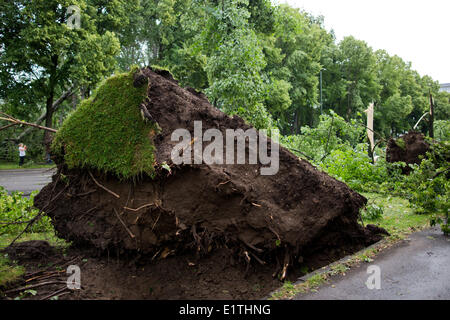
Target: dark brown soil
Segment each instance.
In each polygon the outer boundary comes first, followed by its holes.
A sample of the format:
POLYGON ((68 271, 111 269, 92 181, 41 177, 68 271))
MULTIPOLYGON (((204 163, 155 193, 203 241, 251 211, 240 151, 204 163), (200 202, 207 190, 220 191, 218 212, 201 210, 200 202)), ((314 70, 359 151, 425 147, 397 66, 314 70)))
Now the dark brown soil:
MULTIPOLYGON (((203 120, 203 131, 213 127, 225 133, 225 129, 250 128, 241 118, 228 116, 210 105, 205 97, 191 89, 183 89, 166 73, 144 69, 143 73, 149 80, 147 109, 163 131, 154 138, 157 164, 170 164, 171 173, 161 168, 154 179, 144 176, 132 181, 121 181, 113 176, 90 170, 98 183, 93 180, 87 169, 67 169, 63 163, 58 163, 58 172, 50 183, 35 197, 35 205, 48 213, 59 236, 72 242, 74 246, 96 248, 103 254, 118 254, 128 260, 133 258, 132 269, 138 263, 146 263, 144 269, 137 269, 135 276, 148 279, 140 295, 153 288, 153 298, 221 298, 225 289, 234 297, 250 298, 263 296, 260 291, 256 296, 251 291, 252 285, 264 283, 268 290, 276 287, 272 274, 282 276, 283 267, 289 265, 288 274, 296 275, 299 266, 319 267, 382 239, 377 230, 363 228, 358 222, 360 208, 364 206, 367 200, 344 184, 319 171, 307 162, 301 160, 284 148, 280 148, 280 168, 278 174, 271 176, 260 176, 260 165, 172 165, 170 154, 175 143, 170 140, 174 129, 186 128, 193 134, 195 120, 203 120), (99 184, 114 192, 119 198, 99 186, 99 184), (247 293, 238 296, 242 286, 247 293), (195 263, 196 267, 190 267, 189 262, 195 263)), ((135 297, 132 292, 140 283, 130 279, 128 283, 118 283, 122 291, 129 289, 130 297, 135 297)), ((122 278, 112 275, 132 270, 121 267, 106 267, 112 273, 111 286, 122 278)))
MULTIPOLYGON (((74 299, 157 299, 241 299, 246 300, 263 298, 280 286, 280 282, 272 277, 273 268, 256 265, 251 267, 247 277, 244 276, 246 267, 234 261, 229 260, 230 256, 226 250, 216 250, 206 258, 197 260, 195 254, 187 254, 151 262, 141 261, 137 263, 117 254, 111 252, 110 256, 99 257, 96 251, 85 249, 70 249, 63 255, 61 250, 51 250, 45 254, 38 254, 51 248, 46 242, 34 241, 16 244, 7 251, 10 257, 26 267, 26 274, 22 281, 13 284, 6 288, 0 288, 0 299, 13 299, 23 294, 24 290, 13 291, 26 285, 34 285, 46 282, 61 282, 45 285, 34 289, 38 292, 35 296, 26 295, 22 298, 36 300, 44 298, 66 287, 63 282, 67 280, 66 268, 70 265, 79 265, 81 272, 81 280, 82 290, 65 290, 58 294, 59 300, 74 299)), ((291 274, 289 279, 296 280, 295 275, 291 274)))
MULTIPOLYGON (((391 138, 388 142, 386 153, 386 161, 391 163, 398 162, 404 162, 407 164, 420 164, 421 160, 419 157, 425 155, 430 148, 429 144, 425 140, 424 134, 418 132, 410 131, 409 133, 400 137, 397 141, 391 138)), ((405 174, 409 174, 412 170, 408 165, 401 170, 405 174)))
MULTIPOLYGON (((88 300, 92 299, 111 300, 139 300, 143 299, 160 300, 253 300, 265 298, 282 285, 279 280, 273 277, 273 267, 253 264, 246 274, 246 266, 234 260, 226 249, 216 250, 206 257, 198 259, 195 254, 189 253, 153 261, 133 260, 126 256, 120 256, 116 251, 100 257, 97 251, 84 248, 70 248, 66 249, 52 248, 46 241, 30 241, 16 244, 6 250, 10 258, 26 268, 23 279, 4 288, 0 288, 0 299, 12 299, 21 296, 23 300, 33 300, 50 299, 56 292, 59 300, 88 300), (65 283, 69 276, 66 272, 68 265, 78 265, 81 271, 81 290, 69 290, 65 283), (24 295, 26 289, 18 290, 26 285, 31 286, 48 282, 49 283, 35 288, 37 295, 24 295)), ((294 281, 303 274, 298 270, 294 270, 288 275, 287 280, 294 281)), ((322 253, 325 258, 322 263, 335 259, 322 253)))

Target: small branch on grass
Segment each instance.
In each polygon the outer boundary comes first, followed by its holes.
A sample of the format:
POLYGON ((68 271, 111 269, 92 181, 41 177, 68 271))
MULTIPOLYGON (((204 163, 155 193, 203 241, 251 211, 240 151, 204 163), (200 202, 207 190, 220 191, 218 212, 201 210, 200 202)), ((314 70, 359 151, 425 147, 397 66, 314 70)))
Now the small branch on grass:
POLYGON ((120 197, 120 196, 107 188, 102 185, 98 182, 97 181, 94 177, 90 171, 89 170, 89 174, 94 182, 95 182, 95 184, 109 193, 119 199, 120 197))

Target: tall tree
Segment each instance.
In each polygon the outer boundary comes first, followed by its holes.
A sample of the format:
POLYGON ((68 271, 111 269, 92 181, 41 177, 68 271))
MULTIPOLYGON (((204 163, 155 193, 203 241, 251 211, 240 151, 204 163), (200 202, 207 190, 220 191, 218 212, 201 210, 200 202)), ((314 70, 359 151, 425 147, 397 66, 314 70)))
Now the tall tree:
MULTIPOLYGON (((0 57, 0 97, 12 105, 27 101, 18 97, 17 93, 33 97, 34 101, 41 101, 45 106, 45 126, 53 127, 54 103, 58 93, 63 93, 67 88, 80 87, 89 88, 114 70, 115 64, 115 55, 119 52, 120 46, 117 36, 109 30, 127 23, 122 6, 129 6, 125 0, 120 0, 109 2, 93 0, 16 0, 1 3, 0 8, 0 46, 2 53, 0 57), (79 18, 80 26, 73 26, 66 24, 70 20, 79 18), (74 12, 68 12, 69 6, 75 6, 79 9, 74 12)), ((48 146, 50 140, 47 132, 44 140, 48 146)))
POLYGON ((348 120, 355 116, 358 112, 362 113, 367 108, 368 104, 378 99, 380 88, 377 80, 376 59, 372 50, 365 41, 358 40, 351 36, 345 38, 339 43, 340 55, 339 63, 341 68, 341 73, 343 78, 346 82, 346 94, 344 100, 340 101, 338 113, 342 115, 348 120))
POLYGON ((206 91, 211 100, 228 114, 238 114, 258 128, 267 128, 272 126, 272 120, 263 104, 265 93, 261 73, 266 64, 262 50, 255 32, 249 26, 250 13, 247 8, 249 0, 232 0, 219 3, 210 7, 211 13, 207 22, 207 26, 202 36, 204 52, 209 57, 205 68, 210 86, 206 91))

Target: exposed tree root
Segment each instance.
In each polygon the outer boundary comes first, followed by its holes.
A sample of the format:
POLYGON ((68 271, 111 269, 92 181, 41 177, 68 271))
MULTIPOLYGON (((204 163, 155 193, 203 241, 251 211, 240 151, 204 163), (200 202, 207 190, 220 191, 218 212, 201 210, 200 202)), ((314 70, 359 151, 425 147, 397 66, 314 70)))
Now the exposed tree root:
POLYGON ((99 183, 94 177, 90 171, 89 170, 89 174, 96 185, 103 189, 112 195, 119 199, 120 197, 119 195, 112 191, 107 188, 99 183))

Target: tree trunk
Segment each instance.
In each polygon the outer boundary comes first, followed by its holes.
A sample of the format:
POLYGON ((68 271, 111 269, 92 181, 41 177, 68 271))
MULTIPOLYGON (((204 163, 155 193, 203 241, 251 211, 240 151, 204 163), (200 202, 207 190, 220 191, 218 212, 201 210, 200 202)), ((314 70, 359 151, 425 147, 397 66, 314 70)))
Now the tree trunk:
MULTIPOLYGON (((50 76, 48 88, 48 93, 47 97, 46 106, 45 127, 51 128, 53 124, 53 115, 55 110, 53 107, 54 96, 56 84, 57 71, 58 61, 58 55, 53 55, 51 59, 53 65, 50 72, 50 76)), ((45 131, 44 136, 44 143, 46 154, 46 159, 49 160, 51 141, 52 143, 52 137, 51 132, 45 131)))
MULTIPOLYGON (((46 109, 45 126, 51 128, 52 126, 53 115, 54 111, 53 106, 54 93, 52 89, 51 92, 48 98, 47 97, 46 109)), ((52 141, 52 137, 50 132, 46 131, 44 133, 44 143, 45 149, 47 156, 50 152, 50 146, 52 141)))
POLYGON ((298 111, 296 109, 294 116, 294 124, 292 130, 292 134, 295 135, 298 133, 298 129, 299 117, 298 111))
POLYGON ((434 138, 434 107, 432 94, 430 92, 430 112, 429 129, 429 134, 430 138, 434 138))

